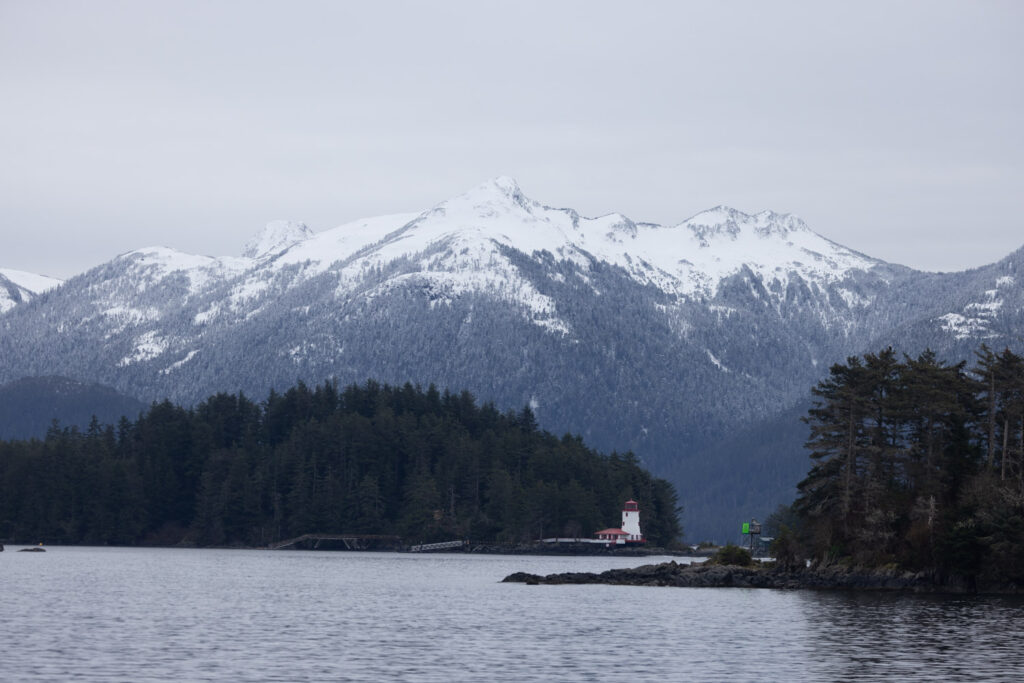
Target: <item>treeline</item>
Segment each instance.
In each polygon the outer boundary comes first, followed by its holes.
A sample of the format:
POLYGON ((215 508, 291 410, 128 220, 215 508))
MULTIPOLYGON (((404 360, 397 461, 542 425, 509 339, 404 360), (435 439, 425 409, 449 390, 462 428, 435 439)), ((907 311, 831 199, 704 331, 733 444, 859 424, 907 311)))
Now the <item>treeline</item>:
POLYGON ((916 358, 899 359, 891 349, 848 359, 846 364, 832 366, 829 377, 812 390, 817 401, 806 418, 811 430, 809 446, 815 463, 800 487, 791 518, 797 534, 785 529, 777 549, 790 560, 801 551, 819 562, 845 561, 875 566, 891 563, 910 569, 925 569, 993 582, 1024 581, 1024 359, 1007 349, 998 354, 982 345, 974 365, 944 363, 929 351, 916 358))
POLYGON ((478 405, 469 392, 456 394, 406 385, 395 387, 369 382, 340 389, 332 382, 311 388, 301 383, 258 404, 243 395, 216 394, 189 410, 166 401, 152 406, 137 419, 104 426, 95 421, 85 430, 54 426, 43 440, 0 442, 0 537, 15 541, 105 544, 263 545, 306 533, 396 534, 411 542, 469 538, 480 541, 520 541, 555 535, 586 536, 619 521, 622 502, 632 497, 640 503, 643 531, 653 545, 667 545, 680 535, 675 490, 666 481, 652 477, 631 453, 604 455, 591 450, 576 435, 559 438, 538 429, 532 410, 501 413, 491 404, 478 405))

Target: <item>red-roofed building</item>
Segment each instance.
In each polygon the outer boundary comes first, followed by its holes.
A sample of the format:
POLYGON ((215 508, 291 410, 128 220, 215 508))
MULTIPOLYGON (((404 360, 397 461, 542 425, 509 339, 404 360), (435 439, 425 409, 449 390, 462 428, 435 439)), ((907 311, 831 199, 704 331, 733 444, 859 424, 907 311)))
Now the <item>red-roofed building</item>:
POLYGON ((624 505, 622 513, 622 523, 621 528, 609 528, 596 532, 597 540, 606 541, 610 544, 645 543, 639 524, 639 511, 637 501, 629 500, 624 505))
POLYGON ((621 529, 609 528, 596 532, 596 535, 599 540, 605 540, 615 542, 619 541, 620 539, 624 540, 629 534, 621 529))

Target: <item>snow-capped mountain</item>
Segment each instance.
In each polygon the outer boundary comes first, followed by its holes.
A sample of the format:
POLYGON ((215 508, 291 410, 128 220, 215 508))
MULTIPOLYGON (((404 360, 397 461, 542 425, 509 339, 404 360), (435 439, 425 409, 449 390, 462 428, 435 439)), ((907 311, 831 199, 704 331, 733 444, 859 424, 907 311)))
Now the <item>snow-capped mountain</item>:
POLYGON ((59 286, 62 282, 61 280, 41 275, 10 269, 0 268, 0 314, 7 312, 18 304, 27 302, 39 294, 59 286))
MULTIPOLYGON (((922 273, 871 258, 823 238, 794 216, 766 211, 751 215, 720 206, 671 226, 637 222, 619 214, 591 218, 533 201, 509 178, 497 178, 417 214, 398 214, 356 221, 314 235, 304 224, 276 220, 247 244, 241 257, 191 256, 163 246, 129 252, 70 280, 43 299, 16 307, 0 317, 0 383, 29 375, 63 375, 110 385, 138 398, 192 402, 218 391, 243 390, 256 397, 302 380, 414 382, 468 390, 507 409, 533 404, 542 425, 557 432, 578 432, 600 449, 633 449, 656 471, 673 472, 685 504, 704 487, 687 466, 722 435, 801 401, 832 362, 890 342, 913 354, 926 346, 955 355, 969 353, 980 340, 1013 346, 1024 328, 1023 250, 990 267, 952 275, 922 273)), ((697 535, 734 514, 712 504, 706 519, 685 519, 697 535)))
MULTIPOLYGON (((404 214, 348 224, 299 243, 275 258, 274 266, 299 265, 305 277, 323 272, 333 265, 350 260, 338 270, 341 281, 353 284, 366 269, 378 268, 402 258, 417 259, 417 278, 430 280, 439 291, 454 295, 467 291, 491 290, 542 315, 550 313, 551 303, 540 297, 501 253, 503 246, 528 254, 546 253, 586 270, 593 260, 622 268, 640 283, 651 284, 671 295, 713 297, 723 280, 745 269, 751 271, 777 299, 782 298, 792 276, 821 283, 839 282, 852 270, 870 270, 881 263, 833 243, 812 232, 799 218, 767 211, 751 216, 720 206, 672 227, 636 222, 619 214, 587 219, 571 209, 553 209, 525 197, 514 180, 502 176, 418 215, 404 214)), ((246 280, 252 286, 263 277, 255 272, 246 280)), ((852 292, 843 292, 846 301, 857 298, 852 292)))
MULTIPOLYGON (((793 216, 764 212, 751 216, 720 206, 672 227, 635 222, 619 214, 587 219, 571 209, 553 209, 526 198, 513 180, 499 177, 421 214, 401 214, 354 222, 314 236, 302 223, 273 222, 244 249, 244 256, 253 260, 200 258, 164 251, 155 274, 159 279, 173 272, 188 277, 192 297, 203 291, 212 267, 228 274, 248 271, 234 280, 227 301, 230 312, 248 311, 248 305, 327 272, 335 273, 338 297, 359 289, 367 274, 406 260, 406 271, 378 285, 378 291, 364 294, 373 297, 409 282, 428 289, 435 304, 473 291, 524 307, 533 323, 567 335, 567 322, 558 318, 555 302, 540 293, 503 252, 507 248, 530 255, 544 254, 587 271, 592 261, 620 268, 637 282, 681 298, 714 298, 725 279, 747 272, 765 289, 766 299, 778 308, 785 301, 790 282, 811 283, 823 289, 845 280, 850 273, 877 270, 883 281, 892 278, 882 263, 825 240, 793 216)), ((826 295, 840 297, 843 309, 863 303, 857 291, 838 287, 826 295)), ((215 301, 198 316, 204 324, 226 311, 222 301, 215 301)))
POLYGON ((303 223, 279 220, 268 223, 266 227, 244 246, 243 256, 250 258, 259 259, 272 256, 292 246, 313 236, 313 231, 303 223))

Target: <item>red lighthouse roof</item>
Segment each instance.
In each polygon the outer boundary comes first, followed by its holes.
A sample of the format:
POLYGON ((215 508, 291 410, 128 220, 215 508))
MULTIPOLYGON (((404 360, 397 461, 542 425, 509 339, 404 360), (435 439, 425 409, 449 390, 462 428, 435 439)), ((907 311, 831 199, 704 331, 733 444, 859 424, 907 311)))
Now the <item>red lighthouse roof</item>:
POLYGON ((638 503, 633 500, 628 500, 624 505, 623 511, 638 511, 638 503))

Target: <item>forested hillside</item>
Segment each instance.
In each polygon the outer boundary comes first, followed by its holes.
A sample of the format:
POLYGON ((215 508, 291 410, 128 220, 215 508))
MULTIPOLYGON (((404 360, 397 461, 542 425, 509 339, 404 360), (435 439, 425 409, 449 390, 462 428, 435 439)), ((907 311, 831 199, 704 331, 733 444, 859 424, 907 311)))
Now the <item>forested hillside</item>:
MULTIPOLYGON (((818 402, 807 415, 815 464, 802 484, 794 509, 804 550, 818 562, 847 561, 863 565, 897 564, 912 569, 925 569, 974 578, 987 584, 1024 581, 1024 359, 1008 350, 997 353, 982 345, 971 371, 965 362, 947 365, 928 351, 917 358, 899 359, 891 349, 831 367, 830 376, 813 390, 818 402)), ((798 547, 786 531, 779 549, 784 555, 796 554, 798 547)))
POLYGON ((51 429, 44 440, 0 442, 0 538, 17 541, 104 544, 262 545, 306 533, 397 534, 410 542, 469 538, 479 541, 519 541, 554 535, 588 535, 618 521, 622 503, 632 497, 641 504, 644 533, 654 545, 668 544, 679 536, 676 493, 670 484, 643 471, 632 453, 601 455, 570 434, 560 438, 539 430, 530 408, 501 414, 491 403, 479 406, 468 392, 456 394, 371 383, 339 389, 332 382, 311 388, 301 383, 283 394, 273 392, 260 404, 240 394, 216 394, 188 410, 166 401, 153 406, 138 418, 107 427, 95 421, 86 429, 51 429))
POLYGON ((102 422, 116 423, 122 416, 136 417, 146 408, 145 404, 110 387, 81 382, 65 377, 45 376, 41 377, 26 377, 0 386, 0 439, 15 439, 42 438, 55 420, 64 426, 87 427, 94 415, 102 422))

